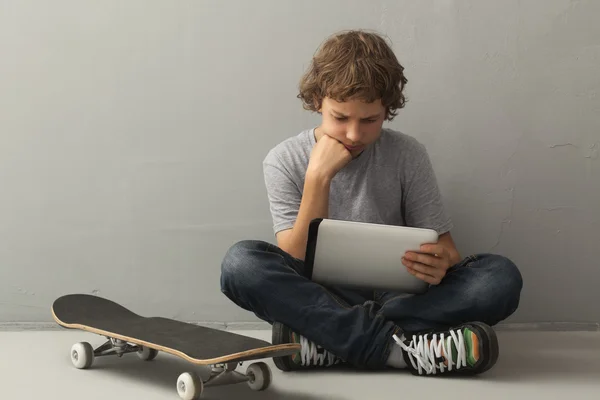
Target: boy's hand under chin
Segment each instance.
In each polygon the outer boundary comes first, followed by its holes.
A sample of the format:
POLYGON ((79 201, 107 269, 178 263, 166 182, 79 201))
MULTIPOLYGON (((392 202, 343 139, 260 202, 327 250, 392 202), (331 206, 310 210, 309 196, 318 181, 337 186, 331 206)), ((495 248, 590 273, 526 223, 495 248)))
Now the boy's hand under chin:
POLYGON ((324 133, 312 150, 309 160, 307 175, 319 174, 328 179, 332 179, 342 168, 352 160, 352 156, 351 154, 342 143, 324 133))
POLYGON ((410 273, 420 279, 432 285, 436 285, 440 284, 446 274, 448 269, 453 265, 451 261, 451 255, 445 247, 438 244, 428 244, 421 246, 419 253, 407 251, 402 259, 402 262, 410 273))

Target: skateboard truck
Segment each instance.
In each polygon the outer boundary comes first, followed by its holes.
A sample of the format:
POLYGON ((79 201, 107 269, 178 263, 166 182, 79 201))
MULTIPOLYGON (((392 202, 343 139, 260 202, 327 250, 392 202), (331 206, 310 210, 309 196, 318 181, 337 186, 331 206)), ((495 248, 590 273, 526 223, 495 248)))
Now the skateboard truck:
MULTIPOLYGON (((199 399, 203 391, 204 387, 217 386, 247 382, 251 389, 256 390, 264 390, 270 385, 272 377, 270 369, 266 363, 262 362, 250 364, 245 375, 236 370, 238 363, 217 364, 212 366, 211 371, 211 375, 206 381, 202 381, 198 375, 193 372, 187 372, 180 375, 177 382, 177 388, 179 396, 183 399, 188 400, 192 400, 199 399)), ((242 365, 241 361, 238 365, 242 365)))
MULTIPOLYGON (((204 387, 217 386, 247 382, 251 389, 259 391, 264 390, 270 385, 272 377, 270 369, 266 363, 262 362, 250 364, 245 375, 236 370, 238 363, 217 364, 212 366, 211 371, 211 375, 206 381, 202 381, 196 373, 192 372, 187 372, 180 375, 177 381, 177 390, 180 397, 185 400, 194 400, 199 399, 203 391, 204 387)), ((241 361, 238 365, 242 365, 241 361)))
POLYGON ((93 350, 94 357, 113 355, 120 357, 128 353, 137 353, 140 358, 144 360, 150 360, 156 357, 158 352, 156 350, 136 345, 130 344, 122 340, 107 337, 108 341, 97 348, 93 350))
MULTIPOLYGON (((249 377, 236 371, 238 363, 230 363, 226 364, 217 364, 211 367, 211 375, 208 380, 202 384, 206 387, 211 386, 215 386, 245 382, 249 381, 249 377)), ((241 361, 238 365, 242 365, 241 361)))

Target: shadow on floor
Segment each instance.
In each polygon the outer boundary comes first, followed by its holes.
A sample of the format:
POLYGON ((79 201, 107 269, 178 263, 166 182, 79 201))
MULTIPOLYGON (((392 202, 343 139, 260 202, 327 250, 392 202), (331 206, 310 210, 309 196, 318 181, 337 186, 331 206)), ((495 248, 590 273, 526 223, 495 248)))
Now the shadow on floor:
MULTIPOLYGON (((172 356, 159 353, 158 357, 150 362, 143 362, 139 360, 135 356, 129 355, 128 359, 120 359, 113 357, 98 358, 92 368, 96 373, 113 374, 143 385, 156 387, 162 390, 171 390, 177 399, 176 382, 179 375, 184 372, 193 371, 199 374, 204 379, 208 378, 209 370, 203 367, 198 367, 172 356)), ((203 392, 202 399, 211 400, 232 399, 257 400, 272 400, 285 398, 287 400, 316 400, 322 398, 308 394, 282 390, 280 385, 276 388, 278 376, 274 374, 274 383, 268 390, 259 392, 251 390, 246 383, 210 387, 206 387, 203 392)), ((251 363, 245 363, 238 371, 242 372, 251 363)), ((333 400, 346 400, 342 397, 327 397, 333 400)))

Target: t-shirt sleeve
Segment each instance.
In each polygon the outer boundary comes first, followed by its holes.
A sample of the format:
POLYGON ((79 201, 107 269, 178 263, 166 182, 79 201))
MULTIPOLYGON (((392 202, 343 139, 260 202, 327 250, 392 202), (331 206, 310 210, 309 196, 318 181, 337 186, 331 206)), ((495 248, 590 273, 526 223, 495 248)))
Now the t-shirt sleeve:
POLYGON ((443 201, 431 161, 424 146, 420 145, 420 156, 413 173, 410 176, 403 194, 404 218, 407 226, 432 229, 436 231, 440 235, 449 231, 453 228, 453 224, 449 215, 444 206, 443 201))
POLYGON ((277 162, 277 158, 271 155, 263 162, 263 171, 270 211, 272 217, 274 233, 276 234, 280 231, 293 228, 298 214, 302 198, 302 194, 289 173, 282 164, 277 162))

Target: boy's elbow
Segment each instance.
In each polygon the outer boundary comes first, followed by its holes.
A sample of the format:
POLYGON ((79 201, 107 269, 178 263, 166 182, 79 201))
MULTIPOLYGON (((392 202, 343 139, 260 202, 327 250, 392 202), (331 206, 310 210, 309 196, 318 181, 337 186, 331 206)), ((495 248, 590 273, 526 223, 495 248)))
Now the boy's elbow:
POLYGON ((278 232, 276 236, 277 242, 278 247, 285 252, 289 254, 293 257, 304 261, 305 255, 305 248, 303 249, 298 245, 294 243, 293 233, 293 229, 288 229, 283 231, 278 232))

